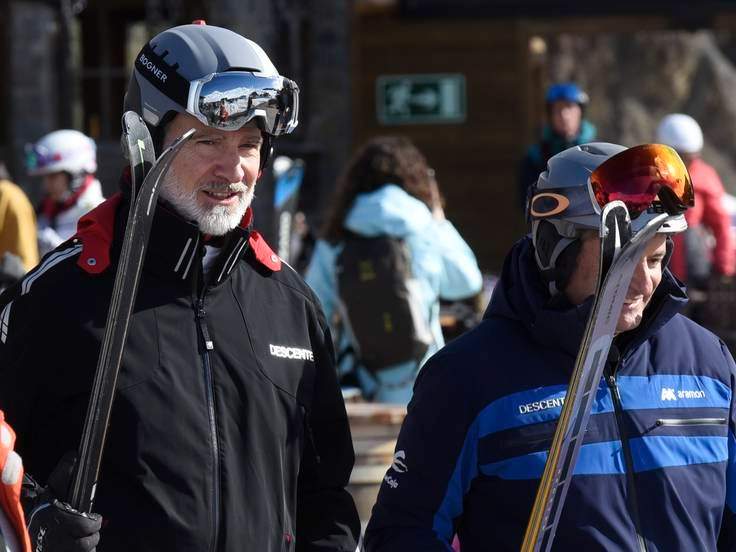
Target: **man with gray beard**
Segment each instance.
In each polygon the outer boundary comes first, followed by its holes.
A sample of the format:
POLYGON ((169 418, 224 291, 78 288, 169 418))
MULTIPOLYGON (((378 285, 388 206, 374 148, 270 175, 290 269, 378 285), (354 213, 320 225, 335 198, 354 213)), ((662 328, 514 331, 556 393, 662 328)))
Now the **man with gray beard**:
POLYGON ((168 29, 152 39, 137 57, 123 109, 138 112, 150 129, 157 154, 192 127, 196 133, 183 147, 162 184, 122 362, 95 502, 96 515, 81 515, 66 504, 69 468, 78 446, 103 333, 131 195, 130 182, 123 177, 121 191, 84 217, 75 236, 45 257, 43 262, 19 283, 0 296, 0 407, 19 435, 15 447, 35 481, 28 480, 23 496, 34 551, 130 551, 355 550, 359 529, 358 515, 346 487, 354 458, 347 418, 336 376, 331 336, 319 303, 300 277, 277 257, 253 226, 252 200, 258 178, 270 153, 275 137, 291 132, 298 123, 298 86, 278 73, 260 46, 228 30, 199 23, 168 29))

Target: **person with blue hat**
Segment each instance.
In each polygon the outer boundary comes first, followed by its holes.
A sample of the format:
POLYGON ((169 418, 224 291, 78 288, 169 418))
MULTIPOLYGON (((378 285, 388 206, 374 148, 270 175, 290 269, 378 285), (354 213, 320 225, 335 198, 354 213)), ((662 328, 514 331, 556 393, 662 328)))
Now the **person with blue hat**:
POLYGON ((547 118, 548 122, 543 127, 540 140, 528 148, 521 162, 519 185, 519 195, 521 206, 525 207, 528 190, 537 180, 541 172, 545 171, 548 159, 564 150, 574 146, 593 141, 597 135, 595 126, 583 118, 585 109, 589 100, 588 94, 572 81, 550 85, 545 96, 547 118))

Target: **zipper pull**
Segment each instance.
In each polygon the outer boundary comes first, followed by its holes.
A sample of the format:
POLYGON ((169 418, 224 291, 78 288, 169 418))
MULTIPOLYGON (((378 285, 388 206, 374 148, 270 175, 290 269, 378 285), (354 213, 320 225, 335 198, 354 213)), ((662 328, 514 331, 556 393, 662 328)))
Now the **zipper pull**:
POLYGON ((214 344, 209 334, 208 328, 206 322, 206 312, 204 306, 204 301, 200 299, 196 300, 195 312, 204 341, 205 347, 208 351, 214 350, 214 344))
POLYGON ((607 376, 607 382, 609 387, 616 399, 620 402, 621 398, 617 384, 615 376, 611 374, 607 376))

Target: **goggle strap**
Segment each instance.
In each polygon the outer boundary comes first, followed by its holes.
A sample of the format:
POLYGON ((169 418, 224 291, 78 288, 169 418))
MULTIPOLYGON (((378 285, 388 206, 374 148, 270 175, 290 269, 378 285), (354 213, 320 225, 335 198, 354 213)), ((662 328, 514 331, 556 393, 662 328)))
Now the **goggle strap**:
POLYGON ((658 192, 657 199, 661 205, 664 211, 673 216, 681 214, 685 212, 688 206, 683 205, 677 197, 674 191, 670 187, 663 186, 658 192))
POLYGON ((147 43, 135 61, 135 67, 141 75, 157 89, 185 109, 186 109, 190 83, 183 77, 176 72, 176 64, 170 65, 165 62, 163 56, 158 55, 147 43))

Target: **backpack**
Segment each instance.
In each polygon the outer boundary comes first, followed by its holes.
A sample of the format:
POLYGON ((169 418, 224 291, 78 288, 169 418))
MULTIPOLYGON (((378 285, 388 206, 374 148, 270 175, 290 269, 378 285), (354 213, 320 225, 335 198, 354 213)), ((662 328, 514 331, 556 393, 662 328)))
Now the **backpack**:
POLYGON ((421 312, 417 298, 417 281, 412 276, 409 249, 402 239, 389 236, 365 237, 349 232, 344 239, 344 245, 336 260, 338 292, 343 312, 354 337, 353 345, 360 363, 373 373, 390 366, 408 361, 419 362, 424 356, 433 340, 425 315, 421 312))

